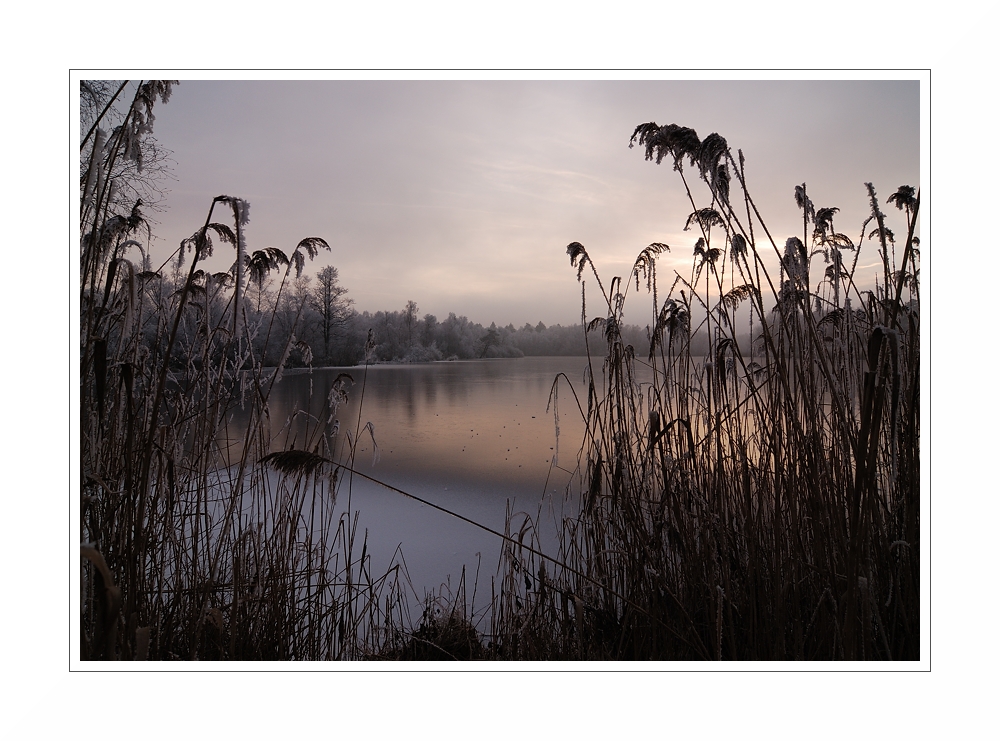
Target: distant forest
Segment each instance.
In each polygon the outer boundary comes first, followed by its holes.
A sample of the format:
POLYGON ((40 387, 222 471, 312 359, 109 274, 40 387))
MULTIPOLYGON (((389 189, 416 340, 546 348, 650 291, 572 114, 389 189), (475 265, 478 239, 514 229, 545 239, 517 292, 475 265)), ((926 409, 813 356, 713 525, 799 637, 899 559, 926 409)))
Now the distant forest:
MULTIPOLYGON (((312 276, 289 277, 283 285, 273 277, 271 270, 251 271, 244 308, 248 331, 257 357, 262 358, 264 365, 279 365, 284 348, 292 348, 283 363, 287 367, 349 366, 363 363, 370 331, 373 346, 368 362, 417 362, 534 356, 584 356, 588 351, 597 358, 607 350, 602 330, 597 329, 585 334, 581 325, 510 324, 485 326, 451 312, 443 320, 431 313, 420 314, 418 304, 412 300, 399 310, 357 312, 334 267, 325 267, 312 276)), ((226 312, 228 274, 207 275, 198 270, 194 280, 202 286, 194 304, 203 306, 207 297, 212 315, 226 312), (206 293, 206 281, 212 284, 206 293)), ((174 277, 146 272, 139 274, 145 290, 155 294, 164 308, 175 300, 184 281, 175 266, 174 277)), ((646 326, 624 325, 621 336, 641 358, 648 354, 649 343, 646 326)), ((182 326, 180 339, 181 359, 184 348, 197 332, 198 320, 194 316, 182 326)))
MULTIPOLYGON (((274 282, 268 278, 248 286, 247 303, 249 323, 262 322, 274 313, 277 326, 271 328, 265 365, 277 365, 280 361, 277 352, 285 346, 289 334, 294 332, 293 346, 308 345, 310 359, 300 351, 291 353, 284 363, 289 367, 302 367, 309 360, 312 366, 349 366, 365 362, 365 347, 370 331, 374 347, 368 361, 401 363, 534 356, 585 356, 588 351, 597 358, 607 351, 603 333, 598 329, 585 334, 581 325, 547 325, 543 323, 499 326, 494 322, 486 326, 450 312, 445 319, 426 312, 421 316, 418 304, 411 300, 400 310, 356 312, 335 267, 326 267, 315 276, 303 276, 286 287, 275 308, 274 282)), ((649 344, 646 326, 624 325, 621 337, 642 357, 648 354, 649 344)), ((259 352, 263 352, 263 339, 258 331, 259 352)))

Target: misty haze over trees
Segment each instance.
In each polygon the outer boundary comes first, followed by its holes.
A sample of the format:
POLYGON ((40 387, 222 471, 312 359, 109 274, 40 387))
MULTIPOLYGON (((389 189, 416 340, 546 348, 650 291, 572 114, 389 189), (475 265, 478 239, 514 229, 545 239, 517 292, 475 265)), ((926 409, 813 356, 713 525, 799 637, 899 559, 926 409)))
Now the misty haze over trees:
MULTIPOLYGON (((280 282, 266 272, 250 277, 247 293, 246 316, 256 352, 266 366, 278 365, 290 337, 292 350, 285 359, 286 367, 355 365, 365 362, 365 344, 371 329, 375 345, 369 358, 370 362, 421 362, 533 356, 581 356, 604 353, 607 345, 602 332, 596 331, 585 334, 581 325, 547 325, 543 323, 499 326, 494 322, 487 327, 451 312, 443 320, 428 312, 420 316, 418 303, 411 300, 400 310, 356 312, 347 288, 340 284, 337 267, 324 267, 314 276, 305 275, 289 280, 279 294, 280 282)), ((213 312, 222 313, 231 296, 224 289, 232 284, 230 273, 213 276, 205 274, 198 276, 203 291, 206 279, 212 283, 209 299, 213 312)), ((649 343, 645 326, 625 325, 621 334, 640 356, 648 353, 649 343)), ((163 278, 147 288, 167 300, 178 292, 183 280, 163 278)), ((197 331, 198 319, 192 314, 184 329, 187 341, 193 342, 197 331)), ((143 279, 151 284, 152 274, 143 279)))
MULTIPOLYGON (((284 359, 285 367, 324 366, 347 366, 365 363, 365 346, 370 329, 375 343, 368 362, 421 362, 533 356, 573 356, 600 355, 606 351, 606 341, 601 331, 584 332, 580 324, 565 326, 526 323, 520 327, 491 323, 488 327, 451 312, 443 320, 431 313, 420 315, 418 303, 410 299, 402 309, 372 312, 355 310, 347 288, 340 283, 338 269, 329 265, 315 274, 292 277, 283 284, 273 275, 287 263, 283 252, 274 247, 251 255, 251 265, 258 266, 248 274, 245 313, 255 352, 266 367, 280 365, 285 347, 292 347, 284 359)), ((217 316, 225 312, 232 295, 232 272, 213 275, 196 270, 197 307, 204 307, 206 285, 209 311, 217 316)), ((175 260, 172 277, 146 272, 138 276, 145 290, 165 305, 177 299, 185 277, 175 260)), ((624 324, 621 335, 640 357, 649 353, 648 327, 624 324)), ((195 342, 200 317, 192 312, 183 323, 179 358, 184 356, 184 346, 195 342)), ((694 337, 692 352, 707 352, 707 344, 702 337, 694 337)))

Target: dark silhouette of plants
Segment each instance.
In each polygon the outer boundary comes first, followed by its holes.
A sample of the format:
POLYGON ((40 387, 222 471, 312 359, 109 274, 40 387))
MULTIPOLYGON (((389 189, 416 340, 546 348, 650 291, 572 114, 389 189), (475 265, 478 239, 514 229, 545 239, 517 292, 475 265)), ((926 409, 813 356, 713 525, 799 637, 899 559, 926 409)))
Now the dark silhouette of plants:
MULTIPOLYGON (((815 208, 803 183, 793 193, 802 217, 802 236, 789 235, 780 249, 748 192, 742 151, 734 157, 721 135, 702 140, 688 127, 647 123, 635 128, 629 146, 642 145, 647 160, 672 162, 692 206, 683 227, 699 230, 690 282, 677 273, 665 298, 657 296, 656 263, 666 245, 651 245, 639 253, 627 282, 614 278, 606 292, 587 248, 575 241, 566 250, 583 288, 584 325, 590 330, 602 329, 608 350, 585 374, 586 395, 572 390, 587 429, 577 462, 579 514, 564 519, 557 559, 514 545, 505 553, 503 590, 493 640, 505 658, 667 659, 918 659, 920 627, 919 538, 919 300, 917 276, 919 192, 903 186, 889 199, 905 216, 907 239, 898 267, 892 249, 894 238, 870 183, 867 188, 871 212, 857 244, 833 228, 837 207, 815 208), (653 322, 649 333, 652 382, 637 383, 635 352, 620 336, 627 286, 644 282, 653 299, 653 322), (866 237, 877 240, 885 276, 874 291, 859 292, 853 276, 866 237), (589 265, 607 305, 587 322, 585 270, 589 265), (742 346, 735 330, 736 311, 749 304, 754 342, 742 346), (695 167, 707 191, 708 205, 700 208, 684 172, 695 167), (823 279, 813 287, 811 257, 823 255, 823 279), (774 281, 761 252, 765 247, 780 267, 774 281), (694 340, 707 334, 707 355, 693 354, 694 340), (727 261, 743 283, 722 283, 727 261), (707 276, 703 299, 696 292, 703 271, 707 276), (722 247, 711 244, 720 229, 726 236, 722 247), (843 260, 843 251, 855 252, 851 266, 843 260)), ((535 543, 526 524, 518 542, 535 543)))
POLYGON ((166 103, 173 83, 165 80, 116 84, 86 82, 82 85, 80 309, 81 515, 81 659, 303 659, 358 658, 383 649, 387 637, 371 629, 372 607, 391 624, 404 625, 395 572, 372 580, 366 546, 349 514, 338 519, 333 515, 338 486, 337 466, 314 466, 315 458, 334 461, 343 450, 334 422, 309 428, 304 450, 275 451, 268 399, 290 355, 310 364, 312 348, 294 335, 307 297, 301 296, 288 329, 279 339, 270 335, 291 269, 300 278, 304 262, 330 246, 318 236, 301 240, 290 255, 275 247, 248 251, 249 203, 225 194, 212 199, 204 224, 180 244, 169 259, 174 277, 148 264, 150 231, 141 197, 123 203, 121 194, 154 193, 158 150, 150 145, 154 102, 166 103), (273 270, 285 270, 270 317, 245 304, 246 286, 262 287, 273 270), (236 260, 231 271, 211 274, 202 264, 214 251, 213 239, 235 248, 236 260), (278 368, 264 367, 272 338, 278 342, 278 368), (248 422, 236 433, 228 426, 238 410, 248 422), (141 265, 130 259, 137 249, 141 265))

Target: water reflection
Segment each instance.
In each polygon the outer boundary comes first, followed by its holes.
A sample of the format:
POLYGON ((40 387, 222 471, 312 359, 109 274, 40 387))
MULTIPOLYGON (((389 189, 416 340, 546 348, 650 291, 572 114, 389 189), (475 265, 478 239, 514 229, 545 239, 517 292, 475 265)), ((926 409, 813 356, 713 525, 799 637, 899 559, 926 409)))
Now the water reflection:
MULTIPOLYGON (((558 512, 564 490, 574 474, 585 428, 565 379, 559 379, 560 434, 557 440, 553 415, 546 412, 554 379, 563 372, 586 404, 585 358, 564 357, 445 362, 441 363, 322 369, 288 373, 274 386, 269 403, 272 431, 271 450, 310 449, 324 440, 342 455, 346 441, 371 422, 379 454, 376 461, 371 435, 363 431, 358 438, 355 469, 502 532, 508 507, 536 518, 539 511, 558 512), (351 374, 347 401, 332 413, 328 398, 341 373, 351 374)), ((492 574, 498 562, 501 544, 496 537, 463 522, 356 478, 342 483, 337 506, 345 506, 347 488, 351 487, 353 507, 361 511, 361 526, 368 529, 374 569, 384 568, 400 543, 416 588, 432 588, 482 559, 483 569, 492 574)), ((234 418, 232 428, 240 429, 240 419, 234 418)))
POLYGON ((564 384, 559 444, 564 459, 553 464, 556 442, 553 416, 545 411, 556 374, 563 373, 582 389, 585 358, 526 358, 522 359, 438 363, 417 365, 382 365, 365 368, 333 368, 285 375, 272 392, 270 407, 271 420, 296 419, 273 440, 271 449, 312 447, 324 433, 341 450, 349 432, 351 436, 371 422, 380 459, 374 463, 371 435, 361 434, 356 468, 402 488, 411 483, 472 486, 479 490, 539 498, 547 478, 558 486, 566 483, 582 439, 583 425, 578 412, 566 403, 572 398, 564 384), (349 401, 331 414, 328 398, 334 381, 342 373, 350 373, 355 383, 348 389, 349 401))

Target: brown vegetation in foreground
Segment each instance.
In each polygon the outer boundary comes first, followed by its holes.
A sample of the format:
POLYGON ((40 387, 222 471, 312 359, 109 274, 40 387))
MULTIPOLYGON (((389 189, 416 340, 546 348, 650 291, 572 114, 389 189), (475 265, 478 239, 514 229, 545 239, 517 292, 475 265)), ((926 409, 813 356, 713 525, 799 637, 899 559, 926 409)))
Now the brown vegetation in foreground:
POLYGON ((212 200, 205 223, 173 254, 178 268, 186 268, 178 287, 168 286, 161 271, 150 270, 142 240, 149 232, 140 195, 149 196, 150 184, 141 177, 143 159, 155 155, 148 136, 155 101, 169 98, 171 82, 151 81, 135 85, 131 99, 122 99, 128 84, 83 83, 84 137, 81 146, 81 314, 80 647, 81 659, 337 659, 366 657, 386 645, 386 626, 409 624, 396 567, 383 576, 371 575, 365 540, 350 512, 336 516, 337 470, 316 465, 318 459, 352 460, 360 429, 330 435, 338 405, 346 400, 347 379, 339 379, 330 398, 330 419, 313 420, 299 450, 268 459, 271 443, 286 421, 270 419, 267 402, 289 356, 310 362, 311 347, 295 338, 296 315, 305 310, 305 295, 291 305, 291 331, 280 332, 285 291, 326 242, 318 238, 302 239, 289 255, 273 247, 248 254, 244 232, 250 206, 239 198, 220 196, 212 200), (282 276, 272 313, 255 312, 246 291, 273 270, 282 276), (199 264, 213 249, 213 239, 236 250, 236 260, 230 272, 209 274, 199 264), (250 417, 245 428, 228 429, 235 409, 250 417), (279 367, 265 370, 264 358, 276 351, 279 367), (126 256, 131 249, 143 254, 139 266, 126 256))
MULTIPOLYGON (((645 147, 646 159, 672 161, 692 204, 687 226, 698 234, 690 276, 673 275, 666 297, 658 296, 656 256, 670 247, 653 243, 639 254, 630 277, 638 290, 643 281, 653 300, 652 347, 642 358, 618 334, 629 284, 615 278, 606 291, 583 245, 572 242, 567 251, 579 277, 592 268, 603 313, 587 329, 603 332, 610 350, 591 370, 586 389, 572 391, 588 429, 579 460, 580 516, 565 520, 557 559, 543 558, 514 544, 507 550, 507 573, 493 630, 500 657, 515 659, 897 660, 919 658, 919 393, 918 192, 903 185, 888 199, 905 218, 899 250, 871 183, 866 186, 871 210, 857 243, 832 227, 837 208, 815 208, 803 185, 794 188, 804 232, 778 247, 753 203, 744 178, 742 151, 736 159, 717 133, 701 141, 691 129, 649 123, 637 128, 631 141, 645 147), (884 275, 874 291, 858 291, 853 278, 859 255, 868 243, 877 247, 884 275), (757 340, 747 355, 736 341, 737 308, 747 304, 757 340), (684 161, 700 176, 709 205, 696 206, 684 161), (707 335, 711 350, 707 359, 691 357, 692 336, 707 335), (779 253, 780 275, 770 276, 761 258, 763 249, 779 253), (653 366, 653 384, 639 386, 635 371, 640 362, 653 366), (815 264, 822 257, 822 280, 812 283, 815 264)), ((530 522, 515 540, 531 543, 530 522)))
MULTIPOLYGON (((365 538, 351 509, 336 515, 337 495, 350 497, 351 468, 361 428, 340 433, 335 414, 346 397, 347 377, 334 386, 328 419, 312 419, 296 450, 270 450, 285 420, 271 420, 267 400, 290 358, 309 365, 313 349, 294 335, 307 296, 282 303, 306 261, 328 246, 321 238, 302 239, 289 255, 273 248, 246 253, 247 202, 226 195, 213 199, 205 222, 175 253, 178 269, 190 258, 179 285, 169 287, 143 252, 142 163, 156 156, 148 137, 154 103, 169 97, 171 83, 147 80, 124 99, 127 84, 85 83, 81 175, 81 495, 80 650, 81 659, 919 659, 919 315, 917 221, 920 195, 905 185, 889 198, 906 220, 899 253, 872 185, 867 186, 871 212, 857 243, 832 228, 837 208, 815 208, 802 185, 795 190, 804 232, 778 247, 755 207, 744 180, 743 162, 716 133, 701 141, 690 128, 645 124, 632 135, 652 160, 671 159, 692 204, 687 226, 698 235, 690 276, 675 275, 661 298, 655 259, 670 247, 654 243, 640 253, 629 279, 604 286, 583 244, 567 247, 579 279, 591 268, 601 309, 581 332, 602 339, 583 389, 570 389, 587 430, 571 495, 580 512, 563 522, 557 553, 544 553, 530 521, 502 535, 507 544, 487 637, 477 633, 465 611, 465 579, 448 609, 431 604, 415 622, 402 559, 383 575, 371 573, 365 538), (626 295, 644 284, 653 302, 648 355, 640 357, 622 333, 626 295), (884 277, 874 291, 859 291, 853 280, 859 253, 869 244, 878 248, 884 277), (249 307, 248 293, 273 271, 282 277, 271 314, 249 307), (234 248, 237 260, 229 273, 208 274, 198 266, 213 249, 213 239, 234 248), (699 174, 709 205, 697 207, 684 163, 699 174), (736 327, 747 308, 753 347, 739 344, 736 327), (778 253, 779 275, 769 275, 761 255, 767 249, 778 253), (227 430, 237 406, 250 415, 245 429, 227 430), (653 367, 653 384, 636 383, 640 362, 653 367), (126 258, 133 248, 144 254, 140 265, 126 258), (278 357, 277 369, 264 368, 269 352, 278 357), (812 282, 821 255, 822 278, 812 282)), ((378 344, 371 333, 364 349, 369 358, 378 344)))

